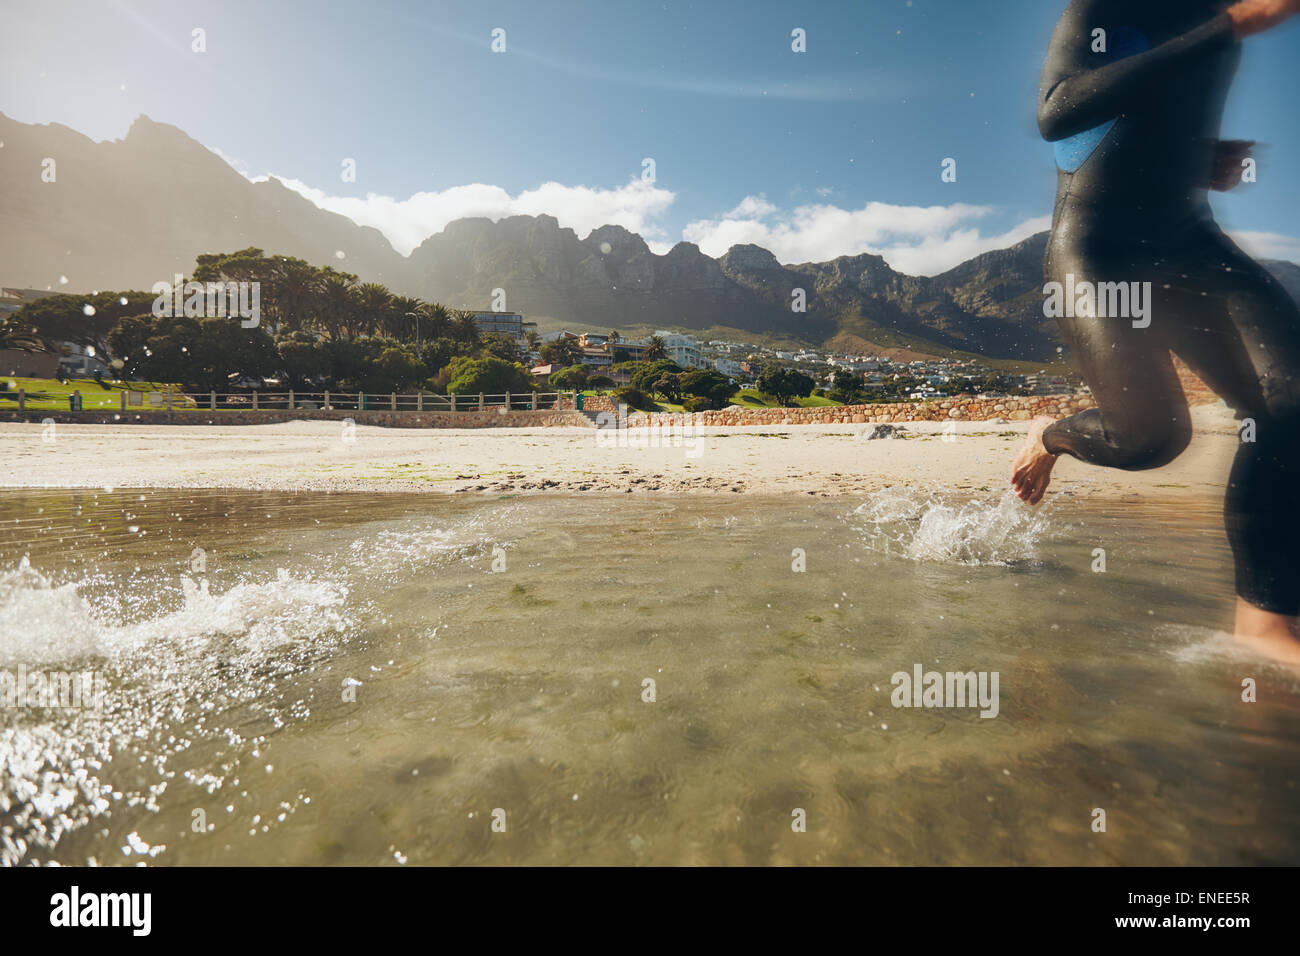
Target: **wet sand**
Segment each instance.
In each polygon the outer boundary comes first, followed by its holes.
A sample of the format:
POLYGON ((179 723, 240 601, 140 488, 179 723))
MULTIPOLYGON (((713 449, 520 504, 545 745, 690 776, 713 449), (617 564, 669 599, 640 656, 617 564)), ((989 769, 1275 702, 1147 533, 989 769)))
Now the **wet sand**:
MULTIPOLYGON (((1028 423, 958 422, 955 435, 944 435, 942 424, 922 422, 902 424, 902 437, 869 439, 876 426, 817 425, 707 428, 667 447, 627 447, 651 439, 642 428, 601 436, 592 428, 482 429, 399 429, 359 426, 349 433, 333 422, 303 421, 276 425, 236 427, 202 426, 58 425, 50 441, 41 424, 0 424, 0 487, 57 488, 199 488, 495 494, 578 492, 857 495, 900 484, 923 483, 971 493, 1005 487, 1009 460, 1022 443, 1028 423)), ((1131 473, 1093 468, 1066 457, 1058 464, 1052 491, 1084 497, 1218 498, 1238 439, 1231 413, 1220 404, 1193 408, 1196 435, 1190 448, 1172 465, 1152 471, 1131 473)))

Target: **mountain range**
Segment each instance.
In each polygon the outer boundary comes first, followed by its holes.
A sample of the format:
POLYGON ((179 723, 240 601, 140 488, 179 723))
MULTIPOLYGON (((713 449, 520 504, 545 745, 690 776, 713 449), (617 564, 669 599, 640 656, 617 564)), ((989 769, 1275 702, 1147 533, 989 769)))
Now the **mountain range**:
MULTIPOLYGON (((610 329, 676 328, 765 334, 852 351, 898 348, 935 355, 957 350, 1001 358, 1037 360, 1053 357, 1061 341, 1054 320, 1042 316, 1042 258, 1047 234, 1037 234, 1011 247, 979 255, 938 276, 918 277, 896 272, 880 256, 861 254, 818 263, 783 264, 759 245, 737 245, 715 260, 687 241, 656 255, 640 236, 617 225, 604 225, 582 238, 549 215, 459 219, 425 240, 407 258, 397 253, 381 232, 320 208, 274 179, 252 183, 212 151, 173 126, 138 117, 122 140, 96 142, 64 126, 23 124, 0 114, 0 276, 7 286, 77 290, 144 288, 192 268, 197 254, 256 247, 349 271, 398 292, 460 308, 486 308, 496 288, 505 290, 507 307, 541 320, 541 326, 610 329), (802 288, 806 311, 792 311, 792 293, 802 288)), ((1300 266, 1289 262, 1264 262, 1299 299, 1300 266)))

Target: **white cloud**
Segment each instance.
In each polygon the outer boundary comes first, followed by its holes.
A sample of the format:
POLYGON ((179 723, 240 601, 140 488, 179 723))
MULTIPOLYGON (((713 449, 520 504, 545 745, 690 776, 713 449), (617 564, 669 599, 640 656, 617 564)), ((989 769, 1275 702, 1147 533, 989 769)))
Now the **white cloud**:
MULTIPOLYGON (((787 213, 760 194, 747 196, 718 219, 694 220, 683 228, 681 239, 695 243, 708 255, 719 257, 735 244, 752 243, 771 250, 782 263, 825 261, 844 255, 870 253, 883 256, 895 270, 914 275, 934 275, 983 252, 1008 246, 1050 226, 1050 216, 1034 217, 1000 234, 982 235, 974 223, 994 210, 990 207, 958 203, 946 206, 905 206, 871 202, 854 211, 823 203, 798 206, 787 213)), ((675 200, 675 193, 635 178, 619 188, 570 186, 551 181, 513 196, 500 186, 477 183, 453 187, 439 192, 419 192, 404 200, 372 193, 362 198, 331 195, 296 179, 275 176, 278 181, 320 207, 381 231, 399 253, 406 255, 428 237, 458 218, 550 214, 583 237, 601 225, 616 224, 641 235, 654 253, 662 255, 675 243, 658 221, 675 200)), ((1248 233, 1272 250, 1268 255, 1297 258, 1284 244, 1300 245, 1288 237, 1264 233, 1248 233)), ((256 183, 272 177, 250 177, 246 165, 213 149, 242 174, 256 183)))
POLYGON ((900 206, 872 201, 856 211, 825 204, 803 205, 785 214, 760 196, 750 196, 720 219, 691 221, 683 231, 684 238, 699 245, 703 252, 716 257, 738 243, 752 243, 770 249, 781 262, 792 263, 827 260, 844 255, 867 253, 882 255, 895 270, 911 274, 932 275, 946 270, 975 255, 1012 244, 1050 226, 1050 216, 1034 217, 998 235, 982 235, 970 224, 993 211, 991 207, 958 203, 946 206, 900 206))
POLYGON ((248 169, 247 163, 241 159, 227 155, 220 149, 209 145, 208 149, 227 163, 237 172, 246 179, 253 179, 248 169))
POLYGON ((763 193, 756 196, 747 196, 732 210, 724 215, 726 219, 748 219, 759 218, 770 215, 778 211, 776 206, 767 201, 763 193))
POLYGON ((982 235, 975 229, 956 230, 940 236, 928 237, 918 244, 887 246, 877 251, 895 270, 912 275, 935 275, 983 253, 1009 247, 1051 227, 1051 215, 1044 215, 1026 220, 999 234, 982 235))
POLYGON ((323 209, 341 214, 361 224, 381 230, 399 253, 406 255, 429 236, 442 230, 449 222, 466 217, 485 217, 495 221, 509 216, 548 214, 556 217, 562 227, 573 228, 581 238, 600 225, 620 225, 645 237, 662 240, 667 236, 655 220, 673 203, 676 194, 636 178, 620 188, 598 188, 549 182, 512 196, 502 187, 478 183, 458 186, 438 192, 419 192, 404 200, 370 193, 364 198, 333 196, 298 180, 276 176, 279 181, 323 209))
MULTIPOLYGON (((1050 227, 1050 215, 1031 218, 998 235, 982 235, 973 223, 993 211, 992 207, 962 204, 922 207, 871 202, 856 211, 825 204, 803 205, 786 214, 761 194, 747 196, 718 219, 692 221, 683 228, 682 239, 696 243, 705 253, 717 257, 736 244, 750 243, 766 247, 783 263, 826 261, 843 255, 880 254, 895 270, 912 275, 934 275, 987 251, 1004 248, 1050 227)), ((508 216, 550 214, 582 237, 601 225, 616 224, 642 236, 653 253, 664 255, 675 243, 656 220, 674 203, 675 194, 635 178, 621 188, 606 189, 549 182, 513 197, 501 187, 483 184, 456 186, 440 192, 420 192, 403 201, 371 193, 362 198, 333 196, 295 179, 276 176, 279 181, 319 206, 380 230, 402 255, 457 218, 476 216, 497 220, 508 216)), ((1264 231, 1229 231, 1229 235, 1252 257, 1300 261, 1300 238, 1264 231)), ((208 147, 246 178, 256 183, 272 177, 251 175, 244 161, 208 147)), ((825 198, 834 190, 818 186, 817 194, 825 198)))
POLYGON ((1229 231, 1228 235, 1245 251, 1254 258, 1288 260, 1300 264, 1300 238, 1277 233, 1257 231, 1229 231))

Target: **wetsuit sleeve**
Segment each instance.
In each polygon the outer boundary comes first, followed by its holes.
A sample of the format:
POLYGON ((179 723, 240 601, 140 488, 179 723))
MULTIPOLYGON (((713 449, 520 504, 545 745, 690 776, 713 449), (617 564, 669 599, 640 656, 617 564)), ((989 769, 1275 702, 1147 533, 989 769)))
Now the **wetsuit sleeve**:
POLYGON ((1113 5, 1097 1, 1077 0, 1064 13, 1054 33, 1042 77, 1038 113, 1039 131, 1049 142, 1063 139, 1111 120, 1144 95, 1144 86, 1165 70, 1219 46, 1235 43, 1233 20, 1224 12, 1187 32, 1142 52, 1116 60, 1092 51, 1094 29, 1101 28, 1111 33, 1118 25, 1113 5))

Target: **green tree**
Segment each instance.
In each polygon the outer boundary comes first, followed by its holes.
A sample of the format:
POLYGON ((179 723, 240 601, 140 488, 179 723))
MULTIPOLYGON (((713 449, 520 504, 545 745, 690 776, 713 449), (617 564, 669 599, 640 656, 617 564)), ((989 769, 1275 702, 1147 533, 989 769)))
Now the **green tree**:
POLYGON ((418 353, 423 364, 428 371, 431 377, 435 377, 448 366, 453 359, 459 356, 469 356, 473 348, 468 344, 453 338, 444 336, 431 341, 423 341, 418 348, 418 353))
POLYGON ((765 368, 756 381, 760 391, 775 398, 780 405, 788 405, 793 397, 811 395, 816 386, 815 381, 807 375, 794 369, 772 365, 765 368))
POLYGON ((357 286, 355 295, 356 333, 374 337, 380 331, 388 332, 394 323, 394 297, 383 284, 368 282, 357 286))
POLYGON ((668 359, 662 359, 651 362, 632 363, 626 367, 630 375, 630 385, 644 392, 652 392, 656 391, 655 383, 666 374, 678 374, 683 371, 680 366, 668 359))
POLYGON ((394 343, 383 349, 375 362, 375 371, 371 380, 371 387, 378 392, 388 391, 392 392, 413 390, 423 385, 426 378, 426 369, 413 349, 401 344, 394 343))
POLYGON ((543 363, 566 367, 580 363, 581 350, 574 338, 562 337, 541 346, 539 354, 543 363))
POLYGON ((55 294, 27 303, 0 323, 0 335, 40 347, 30 350, 61 351, 61 343, 71 342, 83 347, 93 347, 100 356, 110 355, 109 336, 123 318, 150 311, 155 298, 154 294, 140 291, 102 292, 92 295, 55 294))
POLYGON ((478 327, 474 321, 472 313, 464 311, 455 313, 450 316, 451 325, 450 334, 459 340, 471 344, 477 344, 480 337, 478 327))
MULTIPOLYGON (((423 334, 422 340, 427 339, 456 338, 452 311, 439 302, 425 303, 421 313, 423 317, 420 321, 419 326, 423 334)), ((477 331, 476 327, 467 341, 471 344, 476 340, 477 331)))
POLYGON ((665 372, 654 380, 651 391, 661 395, 671 402, 678 402, 682 393, 681 383, 682 377, 680 373, 665 372))
POLYGON ((583 365, 572 365, 566 368, 553 373, 548 378, 549 384, 558 389, 564 389, 581 390, 588 386, 588 371, 583 365))
POLYGON ((448 367, 450 374, 447 385, 448 391, 457 394, 499 394, 507 392, 519 393, 533 390, 534 385, 531 375, 520 363, 512 363, 494 356, 478 358, 459 357, 452 360, 448 367))
POLYGON ((625 386, 616 390, 615 395, 616 401, 625 404, 634 409, 648 411, 654 410, 655 406, 654 402, 641 390, 631 386, 625 386))
POLYGON ((322 293, 322 272, 304 260, 285 256, 275 256, 271 261, 269 272, 270 294, 262 297, 264 313, 270 302, 270 326, 283 332, 302 330, 319 330, 323 328, 317 317, 322 293))
POLYGON ((479 348, 484 354, 492 355, 510 362, 518 361, 521 356, 519 347, 515 340, 509 336, 502 333, 488 333, 479 340, 479 348))
POLYGON ((345 391, 363 391, 369 393, 400 392, 428 386, 429 370, 420 353, 415 347, 387 338, 334 339, 325 346, 331 358, 332 375, 330 387, 345 391))
POLYGON ((326 266, 322 272, 319 298, 316 310, 316 320, 332 339, 357 337, 358 305, 356 287, 357 277, 349 273, 338 272, 326 266))
POLYGON ((123 376, 154 381, 176 381, 196 390, 224 390, 232 377, 245 375, 257 378, 273 374, 283 362, 270 335, 261 327, 245 329, 228 317, 196 318, 155 318, 149 314, 125 318, 110 335, 110 349, 120 362, 123 376))
POLYGON ((327 348, 310 333, 299 330, 277 341, 277 348, 280 358, 279 369, 291 388, 302 389, 331 377, 332 369, 331 356, 327 348))
POLYGON ((203 283, 218 282, 256 282, 259 286, 259 306, 262 320, 271 328, 280 324, 281 315, 276 293, 278 286, 274 276, 275 261, 266 257, 262 249, 255 247, 249 247, 235 252, 202 254, 197 256, 192 281, 203 283))
POLYGON ((734 386, 728 378, 715 370, 691 370, 680 375, 680 387, 682 394, 705 399, 705 407, 722 408, 728 403, 735 390, 734 386))
POLYGON ((270 334, 261 326, 245 329, 238 322, 227 317, 212 317, 199 320, 197 341, 188 350, 189 361, 187 373, 183 381, 202 390, 223 390, 233 376, 248 376, 258 378, 272 375, 280 363, 280 358, 270 334))
POLYGON ((862 376, 849 370, 840 368, 833 373, 831 390, 827 393, 832 400, 847 404, 851 404, 860 401, 863 384, 862 376))

